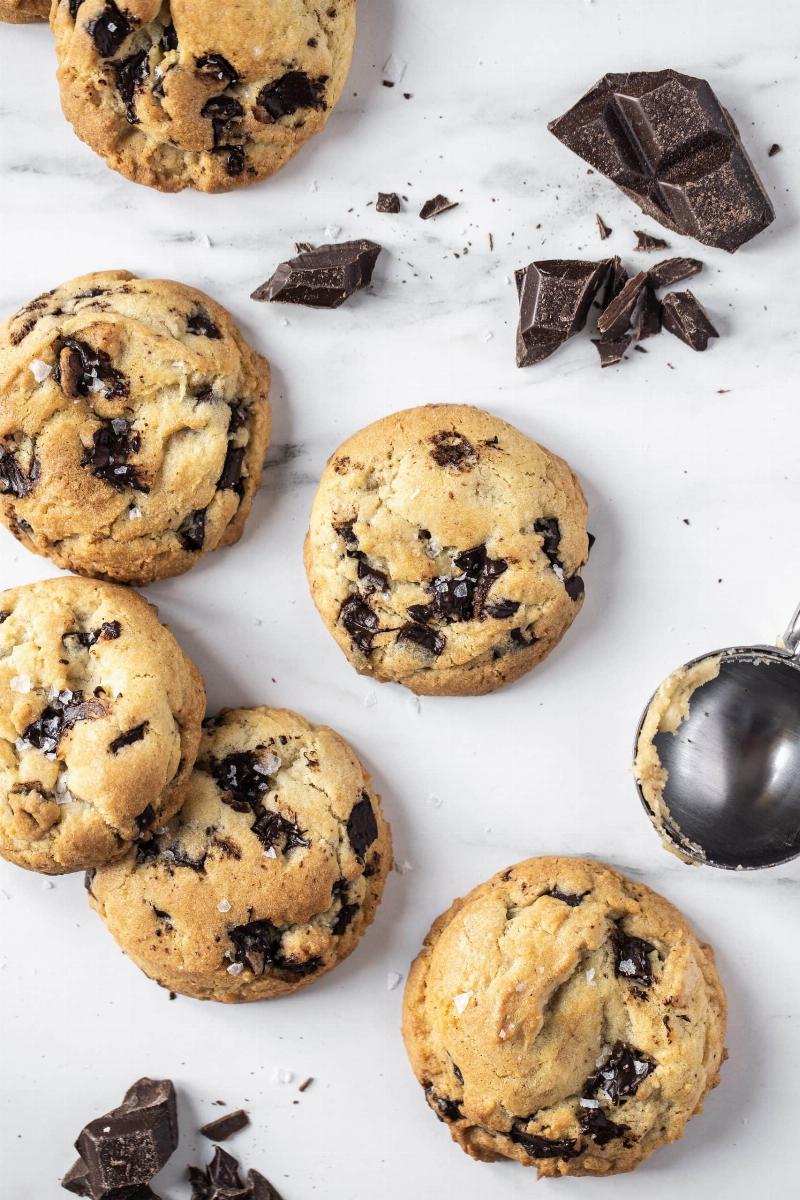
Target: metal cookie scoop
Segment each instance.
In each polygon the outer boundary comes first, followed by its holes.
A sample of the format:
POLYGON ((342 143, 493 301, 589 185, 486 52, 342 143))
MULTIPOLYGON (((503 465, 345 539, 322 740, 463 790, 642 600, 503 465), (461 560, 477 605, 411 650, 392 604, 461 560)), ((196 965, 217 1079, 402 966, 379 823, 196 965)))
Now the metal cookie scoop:
POLYGON ((731 647, 695 659, 671 674, 649 701, 637 728, 634 773, 640 799, 666 846, 684 859, 726 869, 754 869, 777 865, 800 855, 800 605, 778 646, 731 647))

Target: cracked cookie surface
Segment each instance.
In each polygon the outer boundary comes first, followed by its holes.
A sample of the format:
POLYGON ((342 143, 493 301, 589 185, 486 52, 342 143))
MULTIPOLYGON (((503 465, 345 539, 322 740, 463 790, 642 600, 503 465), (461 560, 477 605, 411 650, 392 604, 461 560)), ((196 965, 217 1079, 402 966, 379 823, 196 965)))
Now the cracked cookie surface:
POLYGON ((461 405, 431 405, 395 413, 354 434, 328 460, 312 508, 304 555, 311 593, 325 624, 356 669, 380 680, 400 682, 419 694, 482 694, 525 674, 557 644, 581 607, 584 589, 580 572, 589 555, 585 497, 569 465, 507 423, 479 409, 461 405))
POLYGON ((227 710, 206 723, 186 802, 177 816, 119 861, 87 878, 90 900, 125 953, 149 976, 173 991, 201 999, 248 1002, 288 994, 312 982, 348 956, 374 917, 391 863, 391 835, 367 772, 348 745, 331 729, 313 725, 289 710, 259 708, 227 710))
POLYGON ((309 138, 323 128, 344 87, 355 37, 355 0, 252 0, 221 4, 214 0, 91 0, 59 0, 52 9, 62 106, 79 137, 105 158, 107 165, 133 180, 169 192, 191 187, 210 192, 228 191, 274 174, 309 138))
POLYGON ((632 1170, 660 1145, 677 1139, 718 1081, 723 1052, 727 1006, 711 948, 699 942, 679 912, 662 897, 599 862, 566 857, 529 859, 500 873, 458 901, 434 923, 411 970, 404 999, 403 1032, 412 1067, 432 1108, 467 1154, 486 1162, 507 1158, 538 1169, 539 1176, 600 1175, 632 1170))
POLYGON ((227 311, 200 291, 166 280, 142 280, 125 271, 107 271, 77 278, 33 300, 0 327, 0 518, 27 548, 79 573, 141 584, 187 571, 203 553, 238 541, 259 483, 270 432, 269 364, 247 345, 227 311))
POLYGON ((69 576, 0 592, 0 855, 21 866, 52 875, 99 866, 118 856, 146 830, 172 816, 182 802, 199 743, 205 696, 201 676, 148 602, 132 590, 69 576))
POLYGON ((0 22, 15 23, 21 23, 44 22, 48 20, 50 9, 50 0, 0 0, 0 22))

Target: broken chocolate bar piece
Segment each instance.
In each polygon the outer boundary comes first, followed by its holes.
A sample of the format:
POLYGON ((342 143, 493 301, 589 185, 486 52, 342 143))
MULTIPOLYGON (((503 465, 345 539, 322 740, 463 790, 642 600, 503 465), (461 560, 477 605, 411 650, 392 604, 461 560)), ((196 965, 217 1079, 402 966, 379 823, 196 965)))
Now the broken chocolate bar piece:
POLYGON ((661 303, 658 299, 652 286, 648 283, 643 289, 642 298, 634 323, 634 331, 637 342, 660 333, 662 325, 661 303))
POLYGON ((200 1128, 200 1133, 209 1139, 216 1142, 222 1142, 250 1124, 247 1112, 240 1109, 217 1118, 207 1123, 200 1128))
POLYGON ((708 316, 691 291, 687 290, 683 292, 672 292, 667 294, 662 302, 662 311, 663 327, 690 346, 694 351, 706 351, 710 338, 717 338, 719 335, 708 316))
POLYGON ((591 305, 612 266, 612 260, 597 262, 574 260, 546 260, 532 263, 515 273, 519 302, 519 316, 516 347, 517 365, 521 367, 541 362, 584 326, 591 305))
POLYGON ((733 120, 721 105, 707 81, 670 70, 605 75, 569 110, 547 126, 560 141, 620 187, 646 214, 672 230, 731 252, 766 228, 774 219, 774 208, 745 151, 733 120))
POLYGON ((175 1091, 172 1082, 142 1078, 129 1088, 120 1106, 86 1124, 76 1142, 80 1158, 63 1179, 62 1185, 66 1190, 98 1200, 108 1200, 112 1197, 145 1197, 151 1194, 147 1186, 152 1178, 161 1170, 177 1146, 178 1132, 175 1091))
POLYGON ((626 334, 619 338, 613 339, 592 339, 600 357, 600 364, 603 368, 621 363, 631 342, 631 334, 626 334))
POLYGON ((654 251, 667 248, 668 244, 665 240, 650 234, 645 231, 636 229, 634 232, 637 237, 637 243, 633 249, 638 252, 654 252, 654 251))
POLYGON ((603 311, 597 321, 598 331, 607 339, 618 339, 630 328, 632 315, 642 290, 647 282, 647 272, 639 272, 628 280, 619 292, 603 311))
POLYGON ((653 288, 658 289, 673 285, 697 274, 703 269, 702 261, 693 258, 676 257, 663 260, 648 270, 648 281, 653 288))
POLYGON ((458 202, 452 201, 442 194, 438 194, 425 202, 420 210, 419 215, 420 219, 427 220, 436 217, 445 212, 458 206, 458 202))
POLYGON ((394 192, 387 193, 379 192, 376 204, 376 212, 394 214, 401 212, 400 196, 394 192))
POLYGON ((628 274, 619 257, 615 255, 610 261, 610 265, 605 285, 603 289, 599 302, 600 309, 605 309, 620 292, 628 280, 628 274))
POLYGON ((325 245, 302 251, 293 258, 279 265, 270 279, 252 293, 251 298, 258 301, 283 302, 323 308, 337 308, 356 291, 368 286, 381 248, 377 243, 364 239, 355 241, 325 245))

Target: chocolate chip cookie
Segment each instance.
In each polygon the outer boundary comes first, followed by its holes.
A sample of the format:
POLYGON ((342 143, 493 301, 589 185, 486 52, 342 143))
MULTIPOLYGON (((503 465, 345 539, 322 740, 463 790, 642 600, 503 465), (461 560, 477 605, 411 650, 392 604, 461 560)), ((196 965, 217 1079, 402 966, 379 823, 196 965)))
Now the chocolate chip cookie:
POLYGON ((580 609, 585 591, 580 572, 587 560, 586 503, 578 481, 566 463, 499 418, 464 405, 430 405, 393 414, 356 433, 336 451, 326 466, 313 504, 305 550, 306 567, 312 595, 326 625, 358 671, 384 681, 398 681, 419 694, 479 694, 491 691, 527 672, 556 645, 580 609))
POLYGON ((105 158, 108 165, 134 181, 171 192, 190 187, 209 192, 227 191, 273 175, 314 134, 322 129, 342 92, 349 67, 355 32, 355 0, 251 0, 233 5, 190 0, 59 0, 52 11, 63 110, 79 137, 105 158))
POLYGON ((30 302, 0 328, 0 518, 26 547, 77 573, 142 584, 188 570, 203 553, 238 541, 259 482, 270 431, 269 364, 248 346, 228 313, 203 293, 172 281, 142 280, 123 270, 81 276, 30 302))
POLYGON ((15 23, 27 23, 47 21, 50 9, 50 0, 0 0, 0 22, 15 23))
POLYGON ((505 870, 457 901, 434 923, 411 970, 405 994, 403 1032, 410 1061, 431 1108, 468 1155, 485 1162, 508 1158, 537 1169, 539 1176, 600 1175, 632 1170, 662 1144, 678 1139, 720 1077, 727 1006, 710 947, 699 942, 679 912, 661 897, 601 863, 574 858, 532 858, 505 870))
POLYGON ((391 835, 366 771, 350 748, 332 729, 313 725, 291 711, 260 707, 225 711, 207 722, 185 805, 171 822, 141 841, 125 858, 87 878, 90 900, 125 953, 149 976, 169 989, 197 998, 231 1002, 265 999, 290 993, 314 981, 348 956, 373 918, 391 862, 391 835))
POLYGON ((201 676, 169 631, 159 623, 156 609, 131 590, 92 580, 63 577, 0 592, 0 855, 21 866, 50 875, 95 867, 114 859, 151 828, 169 819, 181 805, 198 748, 205 698, 201 676))

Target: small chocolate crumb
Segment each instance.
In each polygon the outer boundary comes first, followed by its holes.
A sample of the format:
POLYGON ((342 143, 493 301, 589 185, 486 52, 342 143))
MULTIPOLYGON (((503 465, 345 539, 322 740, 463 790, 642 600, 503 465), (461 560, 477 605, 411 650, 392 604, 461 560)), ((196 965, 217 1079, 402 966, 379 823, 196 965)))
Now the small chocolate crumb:
POLYGON ((770 147, 768 151, 768 156, 772 157, 781 152, 783 148, 777 143, 773 143, 770 147))
POLYGON ((668 247, 668 242, 663 239, 641 230, 633 230, 637 237, 637 243, 633 250, 640 252, 652 252, 668 247))
POLYGON ((596 221, 600 238, 601 240, 605 240, 610 236, 613 231, 605 222, 599 213, 596 213, 596 221))
POLYGON ((428 220, 437 216, 458 206, 458 202, 451 201, 445 196, 441 194, 437 195, 426 201, 422 206, 419 213, 419 217, 424 220, 428 220))
POLYGON ((375 208, 377 213, 384 213, 395 214, 401 212, 401 204, 399 195, 395 192, 379 192, 378 195, 375 208))
POLYGON ((245 1110, 240 1109, 221 1116, 201 1126, 199 1132, 208 1139, 217 1142, 223 1142, 250 1124, 249 1116, 245 1110))

